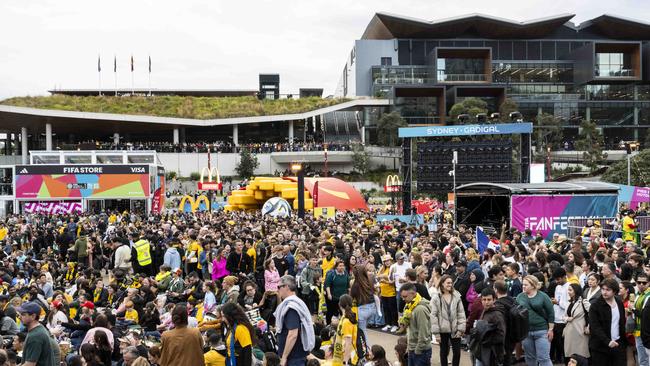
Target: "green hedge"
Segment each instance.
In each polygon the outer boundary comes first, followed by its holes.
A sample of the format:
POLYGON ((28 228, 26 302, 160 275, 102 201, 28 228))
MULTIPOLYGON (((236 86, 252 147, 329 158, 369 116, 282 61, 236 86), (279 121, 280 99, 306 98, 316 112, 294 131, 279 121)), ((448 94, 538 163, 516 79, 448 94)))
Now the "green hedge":
POLYGON ((17 97, 0 101, 0 104, 23 107, 72 111, 124 114, 206 119, 275 115, 301 113, 334 105, 348 101, 348 99, 326 99, 315 97, 292 99, 266 100, 261 101, 254 97, 201 97, 157 96, 153 97, 133 96, 116 97, 112 96, 96 96, 82 97, 61 95, 34 97, 17 97))

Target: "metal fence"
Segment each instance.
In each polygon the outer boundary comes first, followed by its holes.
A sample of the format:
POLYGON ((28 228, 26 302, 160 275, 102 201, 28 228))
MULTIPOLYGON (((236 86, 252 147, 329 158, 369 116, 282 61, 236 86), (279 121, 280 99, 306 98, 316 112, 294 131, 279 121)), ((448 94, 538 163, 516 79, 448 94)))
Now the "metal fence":
MULTIPOLYGON (((573 238, 581 234, 582 229, 586 226, 588 220, 599 220, 605 237, 609 237, 614 231, 622 235, 622 230, 614 230, 610 222, 616 218, 610 217, 605 218, 569 218, 567 224, 567 238, 573 238)), ((636 217, 637 229, 634 233, 637 234, 644 235, 650 228, 650 216, 636 217)), ((618 221, 622 223, 622 219, 618 221)))

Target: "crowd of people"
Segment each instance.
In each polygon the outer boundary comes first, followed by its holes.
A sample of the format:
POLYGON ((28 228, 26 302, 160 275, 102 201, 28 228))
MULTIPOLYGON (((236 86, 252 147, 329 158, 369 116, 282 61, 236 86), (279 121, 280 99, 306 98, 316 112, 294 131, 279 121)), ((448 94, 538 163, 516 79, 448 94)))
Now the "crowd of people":
POLYGON ((13 215, 0 222, 0 332, 4 341, 0 356, 0 365, 283 365, 334 365, 409 366, 430 365, 434 358, 444 365, 459 366, 463 349, 467 349, 473 365, 512 365, 522 361, 529 365, 647 365, 650 348, 650 311, 646 305, 650 295, 650 266, 647 259, 650 233, 608 240, 594 226, 573 239, 559 233, 547 239, 538 233, 504 226, 479 246, 473 229, 460 224, 456 229, 448 212, 429 213, 423 226, 410 226, 399 221, 377 222, 375 212, 338 212, 336 219, 263 217, 259 212, 169 213, 144 217, 126 212, 108 212, 75 216, 13 215), (393 334, 394 346, 390 350, 372 342, 371 330, 393 334), (433 355, 433 344, 439 344, 439 354, 433 355))
POLYGON ((211 152, 216 153, 240 153, 244 148, 256 154, 264 153, 316 151, 323 151, 327 148, 328 151, 351 151, 353 141, 341 142, 301 142, 297 141, 292 143, 284 142, 267 142, 241 143, 237 145, 229 141, 199 142, 189 142, 176 144, 171 142, 157 142, 153 141, 145 142, 121 142, 118 144, 111 142, 91 141, 87 141, 76 144, 66 145, 62 147, 67 150, 103 150, 152 151, 168 153, 207 153, 209 147, 211 152))

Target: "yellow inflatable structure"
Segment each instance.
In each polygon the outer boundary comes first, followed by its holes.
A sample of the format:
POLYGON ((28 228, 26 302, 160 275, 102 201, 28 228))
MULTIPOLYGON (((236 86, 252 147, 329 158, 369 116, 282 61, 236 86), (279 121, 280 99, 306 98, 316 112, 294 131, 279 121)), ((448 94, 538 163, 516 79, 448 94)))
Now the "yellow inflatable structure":
MULTIPOLYGON (((297 183, 277 177, 255 177, 244 190, 233 191, 228 198, 228 204, 223 208, 227 211, 240 210, 249 210, 260 209, 266 200, 272 197, 282 197, 292 204, 293 208, 297 210, 298 201, 297 198, 298 193, 297 188, 297 183)), ((313 210, 313 200, 308 190, 305 188, 305 210, 313 210)))

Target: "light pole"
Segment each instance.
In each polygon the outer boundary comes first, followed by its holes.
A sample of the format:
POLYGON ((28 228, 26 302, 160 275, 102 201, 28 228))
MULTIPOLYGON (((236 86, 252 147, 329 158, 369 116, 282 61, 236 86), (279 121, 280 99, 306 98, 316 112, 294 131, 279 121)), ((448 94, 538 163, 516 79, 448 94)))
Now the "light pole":
POLYGON ((296 173, 297 177, 297 190, 298 208, 298 212, 297 214, 299 218, 304 219, 305 213, 305 208, 304 185, 304 173, 302 164, 298 162, 292 163, 291 168, 292 172, 296 173))
POLYGON ((631 184, 631 158, 635 155, 637 155, 634 153, 638 152, 639 144, 636 142, 626 142, 625 145, 627 153, 627 185, 630 186, 631 184))
POLYGON ((453 228, 456 229, 457 225, 457 210, 456 185, 456 166, 458 162, 458 156, 457 151, 453 150, 452 167, 452 171, 448 172, 452 175, 453 179, 453 189, 454 201, 454 205, 453 212, 454 210, 453 228))

